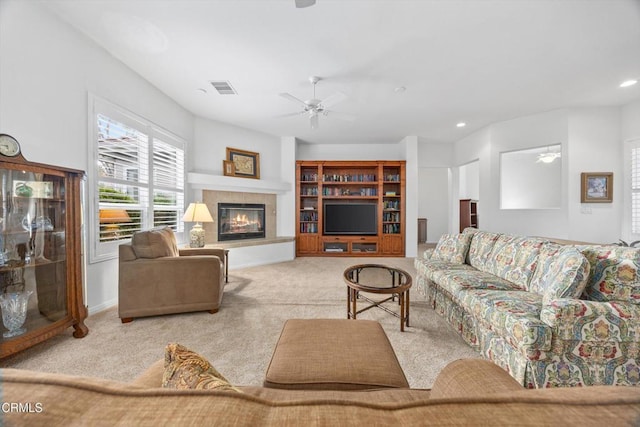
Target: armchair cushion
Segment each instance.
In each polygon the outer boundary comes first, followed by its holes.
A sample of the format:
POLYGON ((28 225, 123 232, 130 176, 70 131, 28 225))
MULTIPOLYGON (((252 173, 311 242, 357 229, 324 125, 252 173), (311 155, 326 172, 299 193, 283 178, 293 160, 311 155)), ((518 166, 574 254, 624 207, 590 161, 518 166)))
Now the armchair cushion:
POLYGON ((163 257, 172 257, 179 256, 179 252, 177 246, 175 236, 171 228, 165 227, 158 229, 153 229, 134 233, 131 244, 135 253, 138 258, 146 258, 151 259, 163 257))

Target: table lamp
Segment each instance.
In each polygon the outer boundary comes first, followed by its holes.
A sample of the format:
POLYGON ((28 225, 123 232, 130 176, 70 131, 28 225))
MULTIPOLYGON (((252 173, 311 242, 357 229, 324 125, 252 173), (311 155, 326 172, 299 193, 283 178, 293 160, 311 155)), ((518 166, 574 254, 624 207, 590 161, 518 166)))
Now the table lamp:
POLYGON ((205 236, 205 232, 200 223, 203 222, 214 222, 205 203, 197 202, 189 205, 183 217, 183 221, 188 222, 197 222, 192 228, 190 232, 190 247, 195 248, 204 247, 205 243, 204 240, 205 236))
POLYGON ((100 209, 99 214, 99 223, 104 226, 104 235, 101 237, 113 239, 119 237, 120 225, 124 223, 129 223, 131 219, 128 213, 125 209, 100 209))

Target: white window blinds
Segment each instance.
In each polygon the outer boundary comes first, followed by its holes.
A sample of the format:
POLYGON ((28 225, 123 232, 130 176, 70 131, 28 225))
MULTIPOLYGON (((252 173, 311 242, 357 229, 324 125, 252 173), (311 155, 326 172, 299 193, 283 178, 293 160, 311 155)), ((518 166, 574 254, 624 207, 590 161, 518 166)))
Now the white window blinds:
POLYGON ((640 142, 635 142, 631 144, 631 232, 634 234, 640 234, 640 142))
POLYGON ((94 174, 94 189, 97 201, 93 215, 93 231, 97 244, 93 259, 104 257, 106 252, 113 254, 118 248, 111 244, 129 238, 137 231, 159 226, 168 226, 180 233, 183 227, 181 220, 184 207, 184 143, 139 117, 106 103, 101 111, 101 102, 95 102, 94 118, 95 134, 94 156, 96 163, 94 174))

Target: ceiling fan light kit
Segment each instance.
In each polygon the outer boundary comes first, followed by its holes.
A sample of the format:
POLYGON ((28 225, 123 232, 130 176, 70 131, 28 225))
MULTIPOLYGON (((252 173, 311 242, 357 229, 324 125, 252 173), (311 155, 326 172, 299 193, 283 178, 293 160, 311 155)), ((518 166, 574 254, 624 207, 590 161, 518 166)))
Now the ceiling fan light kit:
POLYGON ((295 0, 296 9, 297 8, 304 8, 309 7, 315 5, 316 1, 317 0, 295 0))

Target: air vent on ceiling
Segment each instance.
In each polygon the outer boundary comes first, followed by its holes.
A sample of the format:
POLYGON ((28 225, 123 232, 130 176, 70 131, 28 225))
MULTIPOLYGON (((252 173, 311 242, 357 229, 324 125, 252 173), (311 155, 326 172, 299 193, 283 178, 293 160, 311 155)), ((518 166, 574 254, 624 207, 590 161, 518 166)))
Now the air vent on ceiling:
POLYGON ((211 85, 216 89, 219 94, 224 95, 233 95, 237 94, 237 93, 233 87, 232 87, 228 81, 210 81, 211 85))

